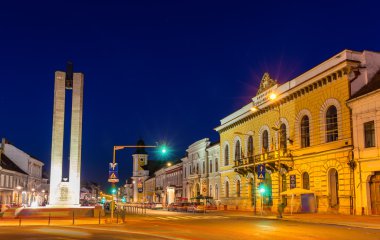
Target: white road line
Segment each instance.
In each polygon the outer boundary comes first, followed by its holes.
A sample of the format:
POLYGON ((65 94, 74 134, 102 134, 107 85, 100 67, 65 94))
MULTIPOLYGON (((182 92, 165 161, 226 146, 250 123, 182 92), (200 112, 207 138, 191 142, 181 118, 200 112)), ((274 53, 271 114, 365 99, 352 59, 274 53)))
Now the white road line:
POLYGON ((165 217, 155 217, 156 219, 167 220, 165 221, 172 220, 199 220, 216 219, 225 219, 230 217, 222 216, 179 216, 173 217, 167 216, 165 217))

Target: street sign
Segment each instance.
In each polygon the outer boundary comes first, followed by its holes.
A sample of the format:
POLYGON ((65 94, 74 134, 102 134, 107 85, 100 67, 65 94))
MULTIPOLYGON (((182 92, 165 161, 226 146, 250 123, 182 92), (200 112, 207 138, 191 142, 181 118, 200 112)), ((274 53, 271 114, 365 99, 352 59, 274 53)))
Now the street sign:
POLYGON ((110 163, 109 166, 109 175, 108 182, 113 183, 119 182, 118 175, 118 167, 117 163, 110 163))
POLYGON ((116 163, 109 163, 109 172, 118 172, 118 164, 116 163))
POLYGON ((257 167, 258 180, 259 179, 260 179, 264 180, 265 178, 265 174, 266 170, 265 169, 265 165, 263 164, 259 164, 257 167))
POLYGON ((296 175, 290 175, 290 189, 296 188, 296 175))

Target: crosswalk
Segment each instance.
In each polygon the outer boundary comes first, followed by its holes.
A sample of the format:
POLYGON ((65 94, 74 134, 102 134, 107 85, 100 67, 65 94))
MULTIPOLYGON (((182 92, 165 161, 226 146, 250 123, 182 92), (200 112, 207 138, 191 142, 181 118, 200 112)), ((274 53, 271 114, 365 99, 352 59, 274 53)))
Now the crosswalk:
POLYGON ((181 220, 208 220, 225 219, 230 217, 222 216, 162 216, 160 217, 154 217, 155 220, 174 221, 181 220))

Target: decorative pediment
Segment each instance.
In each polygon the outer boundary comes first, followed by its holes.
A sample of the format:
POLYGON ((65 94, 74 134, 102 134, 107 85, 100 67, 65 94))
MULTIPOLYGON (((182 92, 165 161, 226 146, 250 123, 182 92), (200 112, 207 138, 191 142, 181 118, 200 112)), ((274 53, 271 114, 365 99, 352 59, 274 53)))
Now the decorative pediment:
POLYGON ((277 81, 272 79, 271 78, 268 72, 265 72, 260 83, 260 86, 256 94, 257 95, 265 91, 273 86, 277 84, 277 81))

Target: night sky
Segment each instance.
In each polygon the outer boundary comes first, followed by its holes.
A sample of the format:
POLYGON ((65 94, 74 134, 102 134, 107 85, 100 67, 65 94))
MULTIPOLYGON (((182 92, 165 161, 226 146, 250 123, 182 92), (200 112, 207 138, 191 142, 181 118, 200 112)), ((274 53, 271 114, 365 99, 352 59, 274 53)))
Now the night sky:
MULTIPOLYGON (((263 73, 267 71, 280 82, 286 82, 344 49, 380 51, 380 20, 377 1, 340 1, 236 1, 156 1, 77 1, 2 1, 0 5, 0 55, 1 103, 0 136, 5 137, 16 146, 46 163, 48 172, 50 168, 54 74, 55 70, 65 70, 65 64, 70 59, 74 64, 74 70, 85 74, 84 87, 83 135, 82 156, 82 178, 106 184, 108 162, 112 161, 112 145, 134 145, 141 136, 147 144, 166 142, 172 150, 168 159, 181 158, 190 144, 207 136, 214 142, 219 136, 213 129, 219 124, 219 120, 248 103, 255 94, 263 73)), ((117 153, 121 182, 132 173, 132 150, 122 150, 117 153)), ((150 152, 150 159, 162 159, 158 154, 150 152)))

